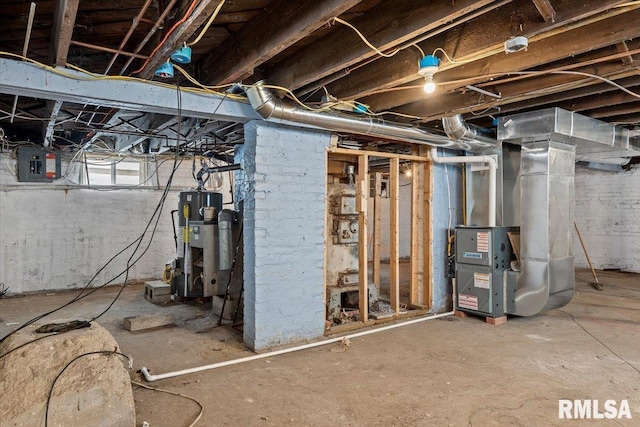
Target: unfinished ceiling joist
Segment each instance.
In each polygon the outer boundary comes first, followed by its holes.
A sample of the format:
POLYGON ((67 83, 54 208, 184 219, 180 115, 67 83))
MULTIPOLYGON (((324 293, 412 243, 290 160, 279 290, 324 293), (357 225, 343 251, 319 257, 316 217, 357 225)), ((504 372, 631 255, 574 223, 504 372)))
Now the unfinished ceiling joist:
POLYGON ((332 18, 341 14, 361 0, 350 0, 346 1, 338 0, 307 0, 298 2, 280 1, 252 19, 232 39, 230 46, 222 46, 204 59, 202 67, 204 72, 212 70, 208 79, 210 84, 223 84, 238 81, 244 76, 253 74, 253 69, 292 45, 327 23, 332 18), (271 25, 264 24, 271 21, 271 25))
POLYGON ((54 21, 52 26, 51 39, 52 41, 50 53, 50 63, 57 66, 64 66, 66 62, 71 43, 76 16, 79 4, 79 0, 59 0, 54 11, 54 21))
MULTIPOLYGON (((426 2, 419 0, 404 0, 391 2, 382 2, 369 11, 369 16, 353 20, 352 24, 362 33, 381 51, 392 49, 448 22, 492 3, 491 1, 457 1, 453 7, 447 2, 426 2)), ((301 49, 300 54, 282 61, 270 71, 267 77, 269 82, 293 89, 297 89, 327 75, 340 71, 377 54, 360 39, 351 28, 338 28, 326 37, 301 49)))

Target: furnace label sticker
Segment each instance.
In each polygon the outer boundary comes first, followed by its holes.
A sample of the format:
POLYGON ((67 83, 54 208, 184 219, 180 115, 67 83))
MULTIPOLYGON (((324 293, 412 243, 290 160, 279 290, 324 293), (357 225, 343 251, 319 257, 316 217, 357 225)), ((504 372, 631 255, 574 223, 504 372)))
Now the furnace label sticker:
POLYGON ((478 259, 482 259, 482 254, 477 252, 463 252, 463 257, 466 258, 478 259))
POLYGON ((474 287, 479 288, 488 289, 490 288, 491 274, 489 273, 484 273, 474 272, 474 287))
POLYGON ((489 233, 487 232, 477 232, 477 252, 482 252, 487 253, 489 250, 489 233))
POLYGON ((458 299, 458 306, 461 308, 471 309, 474 310, 478 310, 478 300, 477 296, 470 295, 464 294, 459 294, 458 299))

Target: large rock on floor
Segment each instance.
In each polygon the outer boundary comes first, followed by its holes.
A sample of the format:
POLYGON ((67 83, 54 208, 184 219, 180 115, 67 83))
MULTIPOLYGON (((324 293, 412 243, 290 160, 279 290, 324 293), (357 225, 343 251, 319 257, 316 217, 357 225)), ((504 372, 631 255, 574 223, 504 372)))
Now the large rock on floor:
MULTIPOLYGON (((47 398, 55 378, 66 365, 79 355, 97 351, 120 351, 116 341, 106 329, 93 322, 89 328, 80 329, 48 337, 27 345, 0 359, 0 426, 43 426, 47 398)), ((121 356, 110 354, 95 354, 79 358, 68 367, 56 382, 49 405, 48 426, 135 426, 135 408, 128 370, 128 361, 121 356)), ((1 355, 27 342, 44 336, 34 331, 43 323, 36 323, 10 336, 0 347, 1 355)))

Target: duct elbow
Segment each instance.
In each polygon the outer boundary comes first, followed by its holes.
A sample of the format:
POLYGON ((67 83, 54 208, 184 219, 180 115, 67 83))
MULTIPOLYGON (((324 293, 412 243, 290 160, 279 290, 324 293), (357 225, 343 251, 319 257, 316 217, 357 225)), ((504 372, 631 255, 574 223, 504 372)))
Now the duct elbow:
POLYGON ((273 116, 277 108, 277 101, 274 95, 264 88, 264 81, 260 81, 246 89, 246 94, 250 104, 252 107, 263 119, 268 120, 273 116))
POLYGON ((474 149, 489 147, 495 147, 499 144, 496 138, 487 134, 489 132, 483 132, 481 128, 466 123, 461 115, 458 114, 453 116, 443 117, 442 120, 443 128, 447 136, 453 141, 464 142, 468 143, 474 149))
POLYGON ((475 132, 465 123, 461 115, 458 114, 454 116, 442 117, 443 128, 448 137, 455 141, 464 140, 473 140, 475 136, 475 132))

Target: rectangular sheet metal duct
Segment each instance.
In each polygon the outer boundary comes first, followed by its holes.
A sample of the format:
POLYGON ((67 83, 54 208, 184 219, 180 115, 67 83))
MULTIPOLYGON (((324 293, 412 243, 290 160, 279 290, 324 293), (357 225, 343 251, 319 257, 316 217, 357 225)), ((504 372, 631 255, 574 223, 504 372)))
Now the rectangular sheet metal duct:
POLYGON ((595 119, 559 108, 549 108, 541 110, 512 115, 500 119, 497 132, 499 140, 504 140, 512 143, 521 144, 545 139, 570 144, 576 146, 576 160, 583 160, 583 158, 614 158, 640 156, 640 137, 634 132, 619 126, 615 126, 603 121, 595 119))

